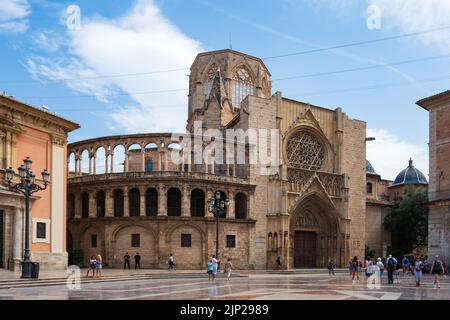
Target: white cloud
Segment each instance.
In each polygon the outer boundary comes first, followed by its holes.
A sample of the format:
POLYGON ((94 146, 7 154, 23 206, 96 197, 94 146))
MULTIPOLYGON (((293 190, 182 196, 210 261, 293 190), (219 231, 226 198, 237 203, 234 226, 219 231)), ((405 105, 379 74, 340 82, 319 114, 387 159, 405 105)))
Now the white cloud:
MULTIPOLYGON (((138 0, 129 13, 117 19, 108 19, 99 17, 91 18, 84 17, 82 7, 81 30, 66 31, 69 38, 64 60, 56 61, 33 57, 27 62, 28 69, 36 76, 47 77, 55 79, 74 78, 83 74, 100 75, 128 74, 182 68, 188 68, 201 48, 200 44, 183 34, 179 29, 163 16, 158 7, 150 0, 138 0)), ((67 86, 74 90, 84 93, 88 91, 95 92, 98 98, 103 99, 102 92, 119 88, 122 92, 128 93, 135 103, 125 107, 117 108, 109 114, 107 120, 112 128, 119 132, 138 132, 184 130, 187 113, 187 91, 153 94, 134 94, 141 92, 188 88, 187 70, 140 76, 94 79, 83 82, 63 81, 67 86), (185 105, 177 107, 161 108, 165 105, 185 105)))
MULTIPOLYGON (((442 27, 450 25, 450 1, 434 0, 429 0, 425 1, 421 0, 370 0, 370 3, 379 6, 381 9, 382 27, 397 29, 406 33, 415 32, 442 27)), ((450 30, 428 33, 417 36, 425 45, 430 46, 440 51, 446 52, 450 52, 450 30)))
POLYGON ((30 15, 31 11, 30 7, 27 0, 1 0, 0 9, 0 32, 21 33, 25 32, 28 28, 28 21, 26 18, 30 15))
POLYGON ((375 170, 383 179, 394 180, 396 176, 399 172, 407 167, 409 158, 414 159, 414 166, 428 177, 428 145, 419 146, 403 140, 395 134, 395 132, 385 129, 367 129, 367 137, 376 137, 375 141, 367 142, 367 160, 374 166, 375 170))
POLYGON ((33 35, 32 38, 33 43, 39 47, 39 48, 50 52, 54 52, 60 49, 61 46, 65 44, 64 38, 63 36, 55 31, 46 29, 47 30, 43 30, 38 33, 33 35))

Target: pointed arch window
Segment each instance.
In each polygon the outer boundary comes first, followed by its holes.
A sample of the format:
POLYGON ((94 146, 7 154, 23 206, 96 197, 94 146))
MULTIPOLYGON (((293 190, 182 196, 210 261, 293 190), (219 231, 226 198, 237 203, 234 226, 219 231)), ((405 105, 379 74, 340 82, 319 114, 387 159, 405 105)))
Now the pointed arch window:
POLYGON ((234 108, 239 108, 242 101, 249 95, 254 95, 254 83, 251 77, 249 71, 244 67, 240 67, 236 72, 233 77, 232 82, 232 100, 234 108))
POLYGON ((213 84, 214 79, 218 71, 219 70, 217 65, 215 64, 213 64, 209 69, 207 73, 207 75, 204 87, 204 93, 206 97, 208 97, 211 91, 213 84))

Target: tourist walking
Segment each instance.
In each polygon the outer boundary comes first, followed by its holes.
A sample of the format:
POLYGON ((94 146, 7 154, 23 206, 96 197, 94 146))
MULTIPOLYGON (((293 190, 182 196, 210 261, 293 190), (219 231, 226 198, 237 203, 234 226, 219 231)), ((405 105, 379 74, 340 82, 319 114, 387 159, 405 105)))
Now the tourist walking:
POLYGON ((334 270, 334 263, 333 259, 330 259, 328 263, 328 266, 329 276, 333 275, 333 276, 335 275, 334 270))
POLYGON ((389 255, 387 260, 386 262, 388 273, 388 284, 394 284, 394 272, 396 271, 397 261, 392 255, 389 255))
POLYGON ((208 279, 210 282, 213 278, 213 265, 212 260, 209 260, 208 264, 207 262, 207 267, 208 279))
POLYGON ((141 270, 140 269, 141 255, 140 257, 139 253, 138 251, 134 257, 135 263, 135 270, 137 269, 141 270))
POLYGON ((352 283, 355 283, 355 276, 356 278, 356 279, 359 283, 359 266, 358 257, 356 256, 355 255, 351 262, 352 278, 352 283))
POLYGON ((432 274, 434 275, 434 287, 440 289, 440 282, 439 284, 440 277, 445 271, 443 264, 438 255, 436 255, 431 267, 432 274))
POLYGON ((86 277, 90 277, 89 276, 90 271, 92 271, 92 279, 95 275, 96 265, 96 261, 95 256, 91 256, 89 262, 89 268, 88 268, 86 277))
POLYGON ((366 269, 365 271, 366 277, 370 277, 372 275, 373 271, 372 268, 373 270, 373 265, 372 261, 370 257, 368 257, 365 264, 366 264, 366 269))
POLYGON ((414 272, 416 284, 416 287, 420 287, 420 283, 422 278, 422 275, 423 263, 420 258, 416 258, 414 262, 413 270, 414 272))
POLYGON ((378 257, 376 265, 378 267, 380 278, 380 285, 382 282, 382 276, 384 272, 384 265, 381 258, 379 257, 378 257))
POLYGON ((99 278, 102 276, 102 258, 100 254, 98 254, 96 258, 96 266, 95 264, 96 270, 96 277, 99 278))
POLYGON ((227 280, 230 280, 230 278, 232 271, 232 263, 230 258, 228 258, 226 263, 225 264, 224 271, 227 276, 227 280))
POLYGON ((168 259, 168 269, 169 271, 174 270, 176 271, 175 266, 173 254, 171 253, 168 259))
POLYGON ((218 268, 219 259, 218 261, 215 256, 216 255, 212 255, 212 259, 211 259, 213 266, 213 280, 215 280, 218 268))
POLYGON ((130 269, 130 254, 129 256, 128 251, 124 256, 124 269, 126 269, 126 268, 130 269))
POLYGON ((402 260, 403 275, 404 273, 405 275, 410 266, 410 262, 409 260, 405 255, 402 260))

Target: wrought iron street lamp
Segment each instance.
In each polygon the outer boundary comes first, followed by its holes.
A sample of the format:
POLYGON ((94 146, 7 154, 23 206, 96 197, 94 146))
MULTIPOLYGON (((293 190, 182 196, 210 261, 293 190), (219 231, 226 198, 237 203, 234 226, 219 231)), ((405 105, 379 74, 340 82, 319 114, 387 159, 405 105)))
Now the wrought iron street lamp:
POLYGON ((30 197, 33 193, 44 190, 47 188, 50 176, 49 172, 45 170, 41 173, 44 184, 44 186, 40 186, 35 183, 36 176, 31 169, 32 160, 28 157, 22 161, 25 163, 19 167, 18 171, 20 179, 20 183, 14 184, 12 183, 15 173, 12 168, 6 169, 6 179, 10 188, 10 189, 19 191, 21 193, 25 196, 25 237, 24 254, 22 264, 22 273, 21 278, 31 278, 31 268, 29 236, 30 230, 29 222, 30 218, 30 197))
POLYGON ((218 191, 215 193, 215 197, 210 198, 207 200, 208 210, 209 212, 213 213, 215 218, 216 218, 216 251, 215 255, 217 260, 219 260, 219 218, 225 214, 226 210, 226 209, 229 205, 229 200, 227 199, 222 199, 221 197, 221 193, 222 192, 218 191))

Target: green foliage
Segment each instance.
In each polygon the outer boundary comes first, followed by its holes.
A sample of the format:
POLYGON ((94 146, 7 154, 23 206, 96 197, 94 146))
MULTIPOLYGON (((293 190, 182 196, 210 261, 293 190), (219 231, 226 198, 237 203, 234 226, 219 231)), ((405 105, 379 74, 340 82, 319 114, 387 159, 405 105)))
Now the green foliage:
POLYGON ((85 261, 85 255, 84 251, 80 248, 74 248, 72 252, 73 259, 73 263, 80 266, 83 266, 85 261))
POLYGON ((412 251, 418 247, 426 245, 428 232, 428 210, 426 204, 428 200, 426 192, 422 189, 416 189, 412 187, 406 187, 403 195, 395 198, 393 206, 390 209, 389 214, 385 217, 384 222, 385 228, 391 231, 392 249, 392 254, 399 256, 412 251))
POLYGON ((368 245, 365 245, 365 257, 366 259, 370 257, 370 258, 374 258, 375 254, 375 250, 371 249, 368 245))

